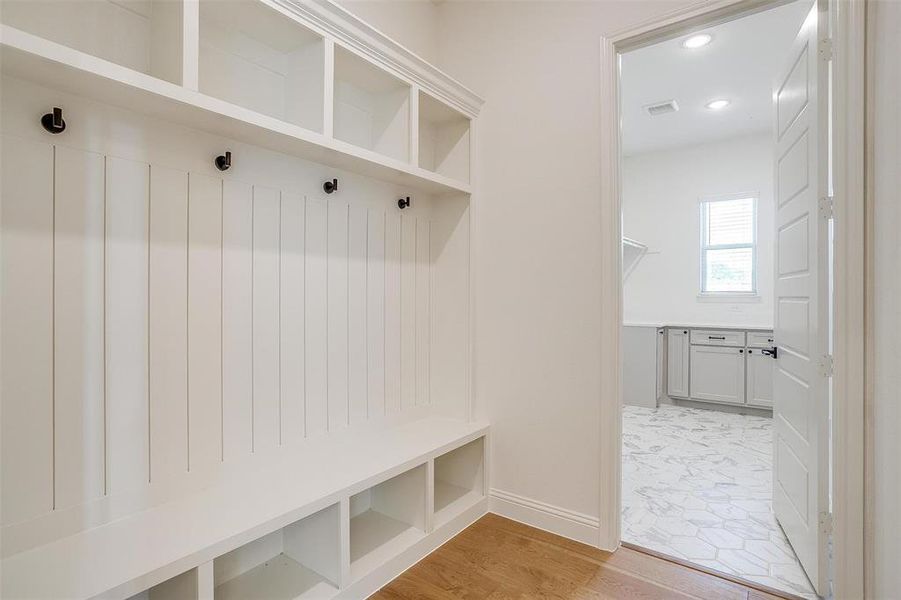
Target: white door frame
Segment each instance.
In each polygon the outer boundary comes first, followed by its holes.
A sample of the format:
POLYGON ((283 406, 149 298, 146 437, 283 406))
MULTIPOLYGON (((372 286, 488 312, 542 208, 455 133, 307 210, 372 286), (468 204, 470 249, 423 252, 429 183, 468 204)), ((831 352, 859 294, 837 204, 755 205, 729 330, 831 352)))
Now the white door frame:
MULTIPOLYGON (((833 59, 832 124, 834 200, 834 359, 832 424, 833 448, 833 593, 836 598, 864 598, 864 404, 865 382, 864 345, 865 256, 864 149, 865 87, 864 83, 866 0, 829 0, 833 59)), ((601 183, 602 289, 607 290, 601 300, 601 376, 599 548, 612 551, 620 546, 621 498, 622 349, 621 334, 623 303, 621 251, 622 228, 619 81, 619 55, 624 52, 779 5, 787 0, 705 0, 687 8, 675 11, 601 39, 600 55, 601 81, 601 183)))

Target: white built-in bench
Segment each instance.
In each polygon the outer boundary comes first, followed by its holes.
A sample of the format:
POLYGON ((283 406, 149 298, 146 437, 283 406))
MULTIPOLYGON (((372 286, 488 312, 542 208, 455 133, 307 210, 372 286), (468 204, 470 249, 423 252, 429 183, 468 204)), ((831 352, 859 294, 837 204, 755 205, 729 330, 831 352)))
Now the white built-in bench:
POLYGON ((284 598, 357 598, 366 597, 487 511, 484 458, 488 425, 441 418, 429 418, 341 439, 325 438, 247 478, 203 490, 195 494, 6 558, 2 563, 2 598, 145 598, 226 600, 251 597, 284 598))

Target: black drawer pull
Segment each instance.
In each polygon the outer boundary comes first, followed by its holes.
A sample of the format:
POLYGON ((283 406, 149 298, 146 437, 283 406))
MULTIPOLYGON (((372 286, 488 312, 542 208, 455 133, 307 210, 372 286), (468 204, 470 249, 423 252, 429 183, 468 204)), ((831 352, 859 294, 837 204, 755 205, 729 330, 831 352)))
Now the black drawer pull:
POLYGON ((725 336, 708 336, 708 339, 711 340, 721 340, 725 341, 725 336))

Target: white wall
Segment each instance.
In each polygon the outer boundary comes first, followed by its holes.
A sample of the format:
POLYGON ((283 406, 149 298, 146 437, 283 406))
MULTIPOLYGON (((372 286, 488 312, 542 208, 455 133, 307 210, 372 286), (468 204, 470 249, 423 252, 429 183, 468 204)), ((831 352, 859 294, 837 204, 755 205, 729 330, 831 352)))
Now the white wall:
POLYGON ((600 468, 599 454, 600 338, 600 134, 599 40, 604 34, 680 6, 677 2, 445 2, 440 5, 441 67, 486 98, 477 131, 476 346, 475 386, 478 407, 492 424, 492 484, 501 500, 494 505, 509 514, 573 536, 595 535, 599 508, 600 468))
POLYGON ((623 214, 625 235, 647 245, 649 250, 631 274, 624 287, 624 318, 626 323, 729 325, 773 327, 773 165, 771 136, 766 133, 724 141, 641 154, 625 158, 623 168, 623 214), (700 235, 699 198, 756 191, 758 199, 758 297, 751 301, 716 301, 698 296, 700 289, 700 235))
POLYGON ((901 52, 901 2, 879 1, 870 4, 873 42, 876 48, 876 60, 872 67, 872 115, 874 119, 872 149, 874 153, 873 172, 872 223, 874 251, 871 269, 874 292, 872 305, 874 386, 867 420, 871 427, 868 500, 869 516, 868 544, 872 559, 868 566, 870 587, 868 597, 882 599, 897 598, 901 588, 901 517, 898 507, 901 502, 901 469, 897 460, 901 454, 901 339, 901 237, 901 171, 898 167, 901 154, 901 119, 897 99, 901 92, 901 63, 897 59, 901 52))

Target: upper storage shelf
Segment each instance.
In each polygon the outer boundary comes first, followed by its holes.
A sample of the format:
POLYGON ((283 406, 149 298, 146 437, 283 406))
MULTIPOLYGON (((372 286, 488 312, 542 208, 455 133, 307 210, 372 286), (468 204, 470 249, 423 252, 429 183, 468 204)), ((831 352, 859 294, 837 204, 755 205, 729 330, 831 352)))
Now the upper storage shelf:
POLYGON ((419 166, 425 169, 460 181, 469 182, 470 178, 470 119, 459 112, 452 109, 421 90, 419 96, 419 166))
POLYGON ((173 83, 182 83, 182 4, 171 0, 109 0, 59 1, 3 0, 0 18, 5 24, 82 52, 173 83))
POLYGON ((0 18, 2 73, 165 120, 409 187, 412 191, 470 193, 468 133, 458 135, 447 123, 466 124, 477 115, 482 101, 469 90, 331 2, 290 3, 276 0, 79 0, 58 1, 4 0, 0 18), (427 148, 427 157, 414 151, 414 139, 427 148))
POLYGON ((323 128, 324 88, 324 41, 322 37, 256 0, 200 0, 199 65, 199 88, 201 92, 322 134, 323 128))
POLYGON ((334 134, 336 138, 366 149, 404 161, 409 161, 410 117, 410 86, 371 63, 344 49, 336 48, 334 66, 334 134))

